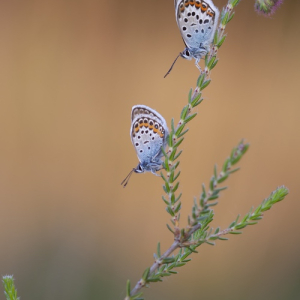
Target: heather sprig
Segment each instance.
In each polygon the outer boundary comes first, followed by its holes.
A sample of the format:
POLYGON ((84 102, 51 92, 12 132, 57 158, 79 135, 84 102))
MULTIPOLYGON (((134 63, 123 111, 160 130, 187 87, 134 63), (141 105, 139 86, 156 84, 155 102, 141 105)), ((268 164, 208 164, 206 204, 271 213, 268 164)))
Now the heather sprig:
POLYGON ((172 227, 168 223, 167 226, 174 236, 174 241, 166 251, 162 254, 160 243, 158 243, 156 252, 154 255, 154 261, 151 267, 146 268, 141 278, 132 289, 129 279, 127 282, 127 291, 125 300, 143 300, 141 289, 144 287, 148 287, 150 283, 162 281, 164 277, 177 273, 177 268, 182 267, 192 259, 188 258, 192 253, 197 253, 197 249, 200 245, 205 244, 214 245, 216 240, 229 240, 223 235, 232 234, 238 234, 242 233, 240 230, 248 226, 257 224, 259 220, 263 218, 263 213, 268 210, 276 203, 284 199, 288 193, 288 189, 283 186, 278 188, 254 210, 252 209, 239 221, 239 216, 226 228, 222 230, 219 227, 214 230, 209 227, 214 218, 214 212, 213 207, 219 203, 216 200, 220 197, 220 192, 226 189, 226 187, 219 187, 230 175, 239 169, 233 167, 242 157, 250 146, 242 141, 232 150, 230 155, 225 161, 219 173, 215 165, 213 176, 210 181, 207 189, 203 183, 201 194, 199 200, 195 199, 191 214, 188 218, 186 227, 180 227, 180 214, 182 193, 178 193, 180 172, 178 168, 180 162, 179 158, 182 152, 180 146, 184 140, 185 136, 188 131, 186 127, 187 123, 193 120, 198 114, 193 112, 193 108, 202 103, 202 91, 209 85, 211 81, 209 77, 211 70, 218 64, 217 52, 224 42, 226 38, 224 31, 226 26, 232 19, 234 15, 233 9, 241 0, 229 0, 227 4, 222 10, 219 25, 215 33, 212 45, 204 60, 205 67, 198 78, 196 88, 189 91, 188 98, 188 103, 183 108, 178 122, 176 124, 174 119, 171 120, 171 128, 168 140, 168 146, 165 151, 163 148, 165 173, 161 172, 161 176, 164 182, 163 188, 165 195, 161 196, 166 206, 166 211, 171 217, 172 227), (172 253, 177 250, 176 254, 172 253))
POLYGON ((17 296, 17 291, 14 284, 14 279, 12 275, 6 275, 5 277, 4 275, 2 279, 4 288, 4 293, 6 297, 7 300, 19 300, 19 298, 17 296))

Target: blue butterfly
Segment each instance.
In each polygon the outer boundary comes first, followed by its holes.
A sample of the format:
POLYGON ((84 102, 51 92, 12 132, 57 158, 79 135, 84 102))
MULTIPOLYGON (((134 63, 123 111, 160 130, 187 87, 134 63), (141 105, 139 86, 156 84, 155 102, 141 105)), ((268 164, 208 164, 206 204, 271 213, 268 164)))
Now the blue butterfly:
POLYGON ((149 107, 144 105, 137 105, 132 108, 131 118, 130 137, 137 154, 140 163, 132 170, 122 182, 121 185, 126 186, 133 172, 138 173, 151 172, 159 177, 156 172, 163 168, 161 159, 163 156, 162 148, 166 146, 169 133, 165 119, 157 112, 149 107))
POLYGON ((211 0, 175 0, 175 13, 177 24, 180 30, 182 38, 186 46, 186 48, 177 56, 168 72, 164 77, 168 76, 179 56, 189 60, 194 58, 196 67, 201 71, 199 64, 201 58, 206 55, 213 40, 217 25, 219 16, 219 10, 213 3, 211 0))

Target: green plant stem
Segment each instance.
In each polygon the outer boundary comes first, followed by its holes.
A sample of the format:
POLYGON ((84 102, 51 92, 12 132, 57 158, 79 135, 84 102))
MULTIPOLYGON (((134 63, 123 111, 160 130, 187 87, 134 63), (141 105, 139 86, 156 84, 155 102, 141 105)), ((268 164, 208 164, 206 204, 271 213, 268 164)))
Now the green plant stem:
MULTIPOLYGON (((181 247, 181 244, 188 240, 194 232, 201 228, 201 224, 197 224, 199 225, 193 227, 183 240, 178 239, 174 241, 172 245, 163 253, 159 259, 155 261, 151 267, 149 272, 148 277, 152 275, 162 264, 164 259, 169 257, 176 249, 181 247)), ((137 283, 135 287, 131 290, 131 295, 135 295, 140 289, 144 287, 147 283, 142 277, 137 283)))

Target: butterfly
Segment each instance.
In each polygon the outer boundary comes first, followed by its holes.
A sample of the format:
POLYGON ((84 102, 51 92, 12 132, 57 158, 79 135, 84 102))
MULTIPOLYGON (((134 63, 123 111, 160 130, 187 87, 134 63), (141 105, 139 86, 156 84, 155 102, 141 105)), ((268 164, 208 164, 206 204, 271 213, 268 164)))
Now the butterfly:
POLYGON ((213 3, 211 0, 174 0, 175 8, 175 13, 177 24, 180 30, 182 38, 186 46, 186 47, 176 58, 164 78, 170 73, 176 61, 180 57, 190 60, 194 57, 196 67, 201 71, 199 64, 201 58, 206 55, 213 40, 217 25, 219 16, 219 10, 213 3))
POLYGON ((157 176, 156 172, 163 168, 161 159, 163 156, 162 148, 166 146, 169 133, 165 119, 160 114, 150 107, 143 105, 136 105, 132 107, 131 118, 130 137, 137 154, 140 163, 130 172, 122 182, 121 185, 126 186, 133 172, 138 173, 151 172, 157 176))

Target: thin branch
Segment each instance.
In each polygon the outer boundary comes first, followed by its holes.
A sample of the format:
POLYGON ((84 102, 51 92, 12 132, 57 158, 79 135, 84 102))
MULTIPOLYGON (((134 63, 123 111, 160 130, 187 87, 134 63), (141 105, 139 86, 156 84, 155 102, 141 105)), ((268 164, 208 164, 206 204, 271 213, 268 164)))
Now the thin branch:
MULTIPOLYGON (((201 228, 201 224, 197 224, 191 228, 189 232, 184 235, 186 236, 181 236, 179 230, 176 238, 175 236, 175 240, 168 250, 167 250, 161 255, 159 259, 158 258, 150 268, 150 270, 148 274, 148 277, 154 273, 162 264, 164 259, 168 258, 176 249, 182 247, 182 244, 186 242, 192 235, 194 233, 199 229, 201 228)), ((146 282, 142 277, 131 291, 131 296, 136 295, 140 289, 144 287, 146 284, 146 282)))

